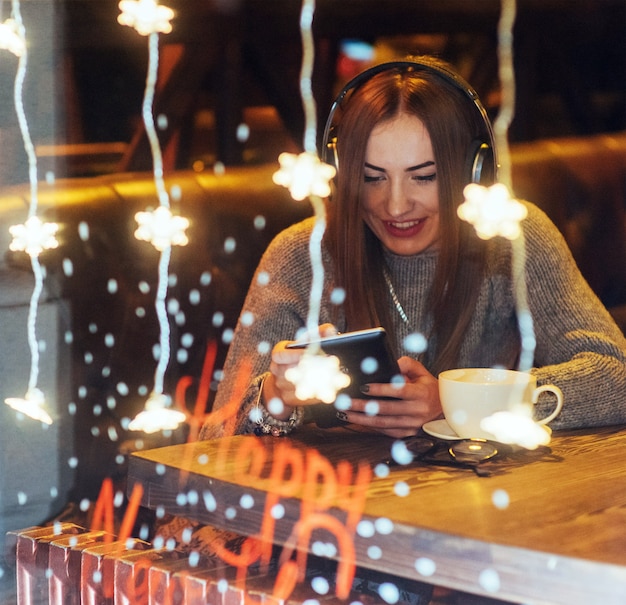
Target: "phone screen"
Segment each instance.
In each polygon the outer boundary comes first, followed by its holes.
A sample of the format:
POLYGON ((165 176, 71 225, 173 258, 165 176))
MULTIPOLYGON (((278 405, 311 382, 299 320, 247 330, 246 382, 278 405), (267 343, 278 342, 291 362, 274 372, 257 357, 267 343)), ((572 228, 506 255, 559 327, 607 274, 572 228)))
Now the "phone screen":
MULTIPOLYGON (((340 361, 341 369, 351 377, 350 385, 341 391, 353 397, 363 398, 364 394, 360 390, 362 385, 369 383, 388 383, 396 376, 400 374, 396 359, 389 345, 385 330, 381 327, 340 334, 333 336, 322 338, 317 341, 324 353, 337 356, 340 361)), ((311 342, 293 342, 287 348, 306 348, 311 342)))

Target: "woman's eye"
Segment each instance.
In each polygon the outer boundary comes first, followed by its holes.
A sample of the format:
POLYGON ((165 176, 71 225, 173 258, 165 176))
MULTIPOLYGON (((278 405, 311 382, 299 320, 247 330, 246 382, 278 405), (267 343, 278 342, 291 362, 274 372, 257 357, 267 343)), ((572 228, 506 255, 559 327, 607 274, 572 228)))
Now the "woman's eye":
POLYGON ((432 182, 436 180, 436 173, 431 173, 433 174, 425 175, 418 175, 413 177, 415 181, 422 182, 432 182))
POLYGON ((364 182, 367 183, 371 183, 378 182, 383 180, 383 177, 379 175, 364 175, 364 182))

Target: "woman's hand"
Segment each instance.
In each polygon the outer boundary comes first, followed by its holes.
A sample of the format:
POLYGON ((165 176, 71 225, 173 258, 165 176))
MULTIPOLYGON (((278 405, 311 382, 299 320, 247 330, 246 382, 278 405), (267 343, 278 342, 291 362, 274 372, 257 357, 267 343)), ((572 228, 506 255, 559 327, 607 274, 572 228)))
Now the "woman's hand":
POLYGON ((352 399, 351 409, 340 413, 340 418, 349 422, 372 428, 391 437, 400 438, 414 435, 423 424, 442 415, 442 410, 439 398, 438 381, 420 362, 408 357, 401 357, 398 362, 405 383, 401 385, 393 384, 369 384, 363 399, 352 399), (380 400, 379 397, 395 397, 395 400, 380 400))
MULTIPOLYGON (((292 341, 281 341, 275 345, 272 351, 270 367, 270 374, 264 382, 263 391, 263 399, 266 409, 271 399, 278 398, 283 402, 284 408, 282 412, 269 411, 275 418, 283 420, 288 418, 294 407, 319 403, 318 399, 313 399, 304 401, 296 397, 295 392, 296 386, 284 376, 288 369, 297 366, 306 348, 286 348, 292 341)), ((336 328, 331 324, 324 324, 319 327, 319 337, 331 336, 337 334, 336 328)))

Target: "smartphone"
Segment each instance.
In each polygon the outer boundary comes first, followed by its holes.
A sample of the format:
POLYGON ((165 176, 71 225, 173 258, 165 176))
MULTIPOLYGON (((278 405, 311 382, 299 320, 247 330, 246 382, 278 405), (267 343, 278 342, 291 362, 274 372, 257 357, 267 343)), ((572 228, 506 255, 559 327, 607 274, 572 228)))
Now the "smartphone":
MULTIPOLYGON (((339 392, 355 398, 368 398, 360 389, 362 385, 369 383, 390 383, 395 376, 400 375, 400 370, 387 338, 384 328, 378 327, 374 328, 344 333, 322 338, 313 342, 319 344, 323 352, 338 357, 342 371, 349 375, 351 380, 349 385, 339 392)), ((312 419, 320 426, 326 427, 342 423, 335 416, 337 410, 332 404, 321 404, 305 407, 305 416, 312 415, 312 419)), ((313 343, 309 342, 291 342, 286 348, 303 349, 313 343)))

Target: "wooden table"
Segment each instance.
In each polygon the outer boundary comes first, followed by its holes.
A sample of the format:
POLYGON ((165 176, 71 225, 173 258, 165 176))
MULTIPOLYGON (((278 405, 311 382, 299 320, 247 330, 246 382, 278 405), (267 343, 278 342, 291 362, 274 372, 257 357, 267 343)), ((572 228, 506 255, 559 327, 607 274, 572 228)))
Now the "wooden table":
POLYGON ((387 476, 378 473, 380 462, 389 457, 391 438, 343 429, 324 430, 304 428, 287 438, 239 436, 220 440, 171 446, 132 454, 129 470, 129 490, 138 481, 144 486, 143 505, 254 536, 262 527, 266 502, 281 504, 285 513, 275 523, 272 539, 277 544, 285 544, 299 518, 308 488, 324 513, 346 524, 345 495, 325 491, 337 479, 341 461, 350 461, 348 478, 354 483, 357 462, 374 469, 364 500, 360 525, 353 540, 357 565, 397 576, 516 602, 533 603, 594 604, 624 603, 626 598, 626 427, 605 428, 556 434, 549 447, 505 453, 502 457, 485 463, 494 471, 490 477, 478 477, 471 470, 432 466, 417 462, 404 466, 391 466, 387 476), (296 483, 294 476, 314 471, 315 462, 326 487, 296 483), (271 470, 284 477, 284 481, 271 480, 271 470), (287 459, 292 466, 278 467, 287 459), (333 499, 321 504, 324 496, 333 499))

